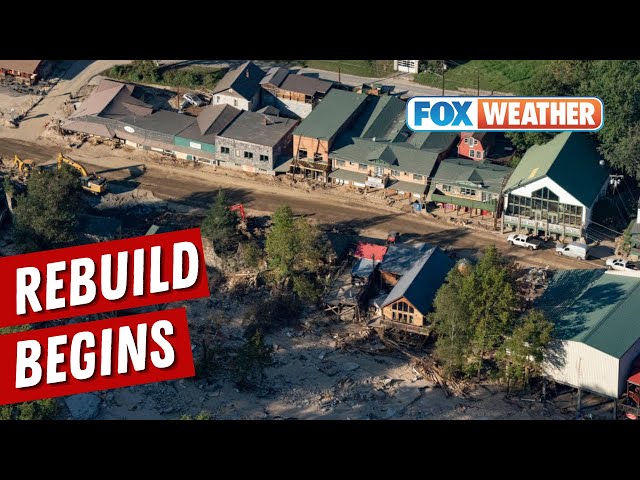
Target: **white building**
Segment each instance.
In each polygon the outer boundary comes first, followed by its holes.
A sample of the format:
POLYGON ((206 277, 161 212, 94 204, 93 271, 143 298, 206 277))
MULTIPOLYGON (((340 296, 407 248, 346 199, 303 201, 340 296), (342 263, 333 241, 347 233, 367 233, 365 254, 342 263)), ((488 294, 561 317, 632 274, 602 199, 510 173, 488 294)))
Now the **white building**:
POLYGON ((419 73, 419 60, 394 60, 394 70, 407 73, 412 73, 416 74, 419 73))
POLYGON ((536 235, 554 235, 560 238, 570 237, 576 239, 583 238, 591 218, 593 206, 606 192, 609 179, 609 168, 600 164, 601 158, 594 144, 586 133, 562 132, 546 144, 532 146, 522 158, 504 187, 504 224, 513 227, 518 231, 526 230, 536 235))
POLYGON ((546 291, 536 303, 537 307, 544 311, 548 319, 554 323, 554 344, 548 351, 544 366, 545 375, 557 382, 616 399, 624 392, 633 361, 640 355, 640 323, 637 318, 640 307, 640 277, 601 270, 567 270, 555 273, 546 291))
POLYGON ((247 111, 254 111, 258 109, 260 105, 260 97, 261 89, 260 82, 266 73, 256 65, 249 61, 232 70, 228 71, 224 77, 220 80, 212 92, 213 95, 212 104, 227 104, 239 109, 247 111))

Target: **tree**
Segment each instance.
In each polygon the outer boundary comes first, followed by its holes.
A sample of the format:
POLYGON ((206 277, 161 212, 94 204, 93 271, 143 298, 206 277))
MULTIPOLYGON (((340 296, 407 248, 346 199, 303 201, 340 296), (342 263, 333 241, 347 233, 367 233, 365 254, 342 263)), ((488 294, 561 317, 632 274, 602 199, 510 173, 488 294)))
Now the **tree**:
POLYGON ((0 406, 0 420, 43 420, 52 419, 58 411, 58 404, 56 399, 44 399, 35 401, 16 404, 6 405, 0 406))
POLYGON ((16 200, 14 234, 16 243, 25 252, 30 252, 57 247, 68 243, 74 240, 78 222, 78 215, 83 209, 82 194, 78 172, 67 165, 63 165, 62 169, 44 171, 40 173, 34 173, 29 177, 26 195, 19 195, 16 200))
POLYGON ((621 238, 619 239, 618 244, 617 253, 627 259, 631 253, 631 251, 633 246, 633 242, 631 230, 631 226, 625 229, 625 230, 621 238))
POLYGON ((511 384, 527 386, 531 377, 540 373, 541 367, 545 358, 546 347, 550 342, 553 330, 553 324, 547 320, 542 312, 537 310, 530 310, 524 316, 508 338, 507 337, 496 355, 499 361, 503 366, 503 375, 506 379, 509 392, 511 384))
POLYGON ((477 363, 477 374, 480 379, 485 354, 500 344, 502 339, 501 335, 505 332, 509 332, 518 306, 518 301, 515 288, 510 273, 511 266, 498 252, 495 245, 489 245, 469 277, 462 283, 461 300, 469 305, 469 319, 471 326, 471 343, 477 363))
POLYGON ((291 278, 294 292, 302 298, 309 300, 314 300, 318 298, 319 292, 314 274, 319 270, 320 263, 325 247, 318 242, 320 237, 319 230, 304 218, 295 218, 290 207, 285 205, 277 209, 272 216, 272 227, 266 237, 266 249, 268 263, 277 283, 291 278))
POLYGON ((211 240, 214 250, 218 255, 223 256, 229 255, 237 250, 241 238, 239 233, 236 228, 239 221, 237 215, 233 212, 229 210, 229 205, 226 199, 224 192, 220 189, 217 194, 213 205, 209 210, 201 226, 201 231, 203 236, 211 240))
POLYGON ((463 278, 462 274, 456 269, 452 269, 448 275, 447 281, 438 291, 434 300, 434 312, 430 315, 433 329, 437 336, 435 347, 435 356, 442 365, 445 374, 451 376, 463 370, 469 353, 470 338, 470 330, 468 305, 460 301, 458 296, 463 278))
POLYGON ((265 344, 262 331, 258 329, 252 335, 238 351, 235 360, 235 367, 234 371, 236 378, 236 383, 243 388, 249 388, 254 387, 263 381, 264 377, 264 369, 272 363, 272 346, 265 344))

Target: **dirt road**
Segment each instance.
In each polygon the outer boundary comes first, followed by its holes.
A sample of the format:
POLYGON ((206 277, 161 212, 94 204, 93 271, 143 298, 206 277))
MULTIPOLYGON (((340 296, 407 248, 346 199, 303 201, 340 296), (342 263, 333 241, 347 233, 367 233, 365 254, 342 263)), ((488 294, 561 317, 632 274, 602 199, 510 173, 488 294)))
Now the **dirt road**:
MULTIPOLYGON (((145 154, 137 151, 111 150, 104 146, 86 146, 68 153, 73 157, 83 162, 89 169, 101 174, 120 189, 144 188, 151 191, 158 197, 191 206, 206 208, 211 204, 217 190, 222 187, 234 202, 242 202, 251 215, 262 215, 270 213, 283 204, 289 204, 296 213, 307 216, 320 224, 356 229, 362 236, 379 239, 384 238, 390 230, 400 231, 405 240, 428 242, 443 247, 453 247, 459 255, 473 258, 490 243, 495 243, 500 250, 526 265, 563 269, 584 268, 604 268, 603 260, 580 261, 556 256, 553 251, 547 250, 533 252, 517 247, 511 247, 506 244, 505 237, 493 233, 450 224, 438 220, 401 212, 391 207, 367 204, 364 199, 343 198, 338 189, 321 191, 303 191, 281 183, 274 179, 256 179, 203 166, 183 168, 144 162, 145 154)), ((0 139, 0 152, 5 159, 12 158, 14 154, 33 159, 38 163, 51 163, 60 148, 43 142, 34 143, 10 139, 0 139)))

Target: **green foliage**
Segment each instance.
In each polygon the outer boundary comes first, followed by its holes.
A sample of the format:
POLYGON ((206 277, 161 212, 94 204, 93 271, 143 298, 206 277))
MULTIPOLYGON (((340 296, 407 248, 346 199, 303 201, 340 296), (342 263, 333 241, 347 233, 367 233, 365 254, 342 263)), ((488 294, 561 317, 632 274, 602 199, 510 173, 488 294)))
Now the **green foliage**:
POLYGON ((139 83, 172 86, 172 87, 199 88, 213 89, 217 83, 226 73, 226 69, 214 69, 203 67, 193 67, 175 68, 167 67, 161 68, 157 67, 153 61, 147 60, 136 60, 130 64, 124 65, 117 65, 106 71, 105 75, 115 79, 139 83))
POLYGON ((459 301, 458 295, 464 280, 462 274, 456 269, 452 269, 447 277, 447 281, 438 291, 434 301, 434 311, 431 315, 431 321, 437 336, 435 353, 436 357, 441 364, 446 375, 452 376, 464 369, 469 350, 471 331, 469 319, 468 305, 463 302, 459 301))
POLYGON ((541 311, 531 310, 521 319, 511 334, 504 342, 498 351, 496 357, 503 367, 503 376, 507 380, 508 388, 512 385, 521 387, 528 386, 530 379, 534 376, 540 374, 540 367, 545 358, 546 348, 550 341, 553 330, 553 324, 546 319, 541 311))
POLYGON ((203 236, 211 241, 216 254, 224 257, 236 252, 240 241, 241 237, 236 227, 239 222, 238 216, 233 212, 229 210, 229 204, 223 191, 219 189, 213 205, 209 210, 201 226, 201 232, 203 236))
POLYGON ((209 411, 203 410, 194 416, 186 414, 181 417, 180 420, 213 420, 213 416, 209 411))
POLYGON ((9 177, 5 176, 3 180, 3 190, 11 196, 15 193, 15 189, 9 177))
POLYGON ((326 250, 325 246, 320 243, 320 231, 304 218, 295 218, 290 207, 282 206, 275 211, 272 217, 272 227, 266 238, 266 251, 268 264, 276 281, 279 282, 291 278, 294 292, 301 298, 309 300, 316 300, 320 294, 315 275, 320 267, 321 259, 326 250))
POLYGON ((41 400, 9 405, 4 405, 0 406, 0 420, 43 420, 52 419, 56 414, 58 410, 58 404, 56 399, 45 399, 41 400))
POLYGON ((234 374, 236 383, 239 387, 249 389, 258 386, 264 380, 264 369, 272 363, 272 346, 265 344, 262 331, 258 329, 253 334, 238 351, 235 359, 234 370, 234 374))
POLYGON ((618 253, 624 257, 624 258, 628 258, 631 252, 633 245, 632 235, 631 231, 631 227, 627 227, 624 232, 618 246, 618 253))
POLYGON ((83 210, 82 193, 77 171, 65 164, 62 169, 31 174, 28 181, 26 195, 18 195, 17 200, 17 205, 15 209, 15 228, 14 233, 16 244, 25 252, 30 252, 57 247, 68 243, 74 240, 78 221, 78 214, 83 210))
POLYGON ((452 375, 471 372, 471 361, 479 378, 485 362, 485 357, 501 345, 505 335, 511 333, 517 313, 518 301, 512 273, 513 265, 498 253, 494 245, 489 245, 478 263, 466 274, 462 274, 456 269, 451 271, 446 282, 439 290, 434 301, 434 312, 430 315, 434 330, 437 336, 435 354, 447 374, 452 375))
MULTIPOLYGON (((599 60, 593 61, 557 60, 549 63, 524 85, 522 93, 526 95, 564 95, 597 96, 603 100, 606 112, 604 126, 600 131, 593 134, 601 152, 608 164, 640 179, 640 147, 637 141, 640 129, 640 60, 599 60)), ((546 141, 549 135, 538 132, 514 132, 507 135, 519 151, 523 152, 532 145, 546 141)))
MULTIPOLYGON (((468 61, 458 60, 456 61, 447 61, 447 69, 445 73, 445 88, 449 90, 455 90, 459 88, 476 89, 478 80, 478 71, 480 74, 480 89, 485 90, 522 94, 526 84, 541 70, 550 62, 543 60, 472 60, 468 61)), ((442 84, 442 60, 430 60, 425 66, 425 70, 415 76, 415 82, 441 88, 442 84)))
POLYGON ((373 78, 386 77, 394 73, 392 60, 305 60, 307 67, 337 72, 339 71, 343 74, 348 74, 373 78))
POLYGON ((258 268, 262 262, 262 258, 263 252, 255 240, 249 240, 241 245, 241 255, 244 263, 247 267, 252 268, 258 268))

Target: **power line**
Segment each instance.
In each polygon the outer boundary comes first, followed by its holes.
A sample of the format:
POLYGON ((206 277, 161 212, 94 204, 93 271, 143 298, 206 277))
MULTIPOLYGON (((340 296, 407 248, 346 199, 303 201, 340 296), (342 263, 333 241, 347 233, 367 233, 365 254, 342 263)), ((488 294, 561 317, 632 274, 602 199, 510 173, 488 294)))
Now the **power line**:
POLYGON ((622 235, 623 233, 606 226, 598 223, 593 220, 589 221, 594 224, 612 231, 617 234, 622 235))

